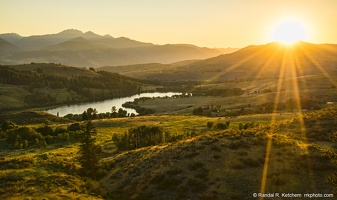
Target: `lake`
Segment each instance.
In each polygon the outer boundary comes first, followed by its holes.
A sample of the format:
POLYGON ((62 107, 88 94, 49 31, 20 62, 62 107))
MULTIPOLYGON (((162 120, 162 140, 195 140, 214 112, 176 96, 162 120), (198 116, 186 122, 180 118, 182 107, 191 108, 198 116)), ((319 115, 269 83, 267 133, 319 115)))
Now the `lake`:
POLYGON ((128 97, 116 98, 103 101, 92 102, 86 103, 77 104, 65 106, 61 106, 56 108, 46 110, 45 112, 55 115, 57 115, 58 112, 61 117, 66 115, 70 113, 73 114, 81 114, 89 108, 95 108, 99 112, 97 113, 102 113, 111 112, 111 107, 115 106, 117 110, 121 108, 125 110, 129 113, 131 114, 132 113, 137 114, 137 113, 134 109, 126 108, 122 107, 122 104, 129 101, 132 101, 137 98, 144 97, 171 97, 174 95, 181 95, 182 93, 173 92, 169 92, 163 93, 155 92, 153 93, 143 93, 135 95, 128 97))

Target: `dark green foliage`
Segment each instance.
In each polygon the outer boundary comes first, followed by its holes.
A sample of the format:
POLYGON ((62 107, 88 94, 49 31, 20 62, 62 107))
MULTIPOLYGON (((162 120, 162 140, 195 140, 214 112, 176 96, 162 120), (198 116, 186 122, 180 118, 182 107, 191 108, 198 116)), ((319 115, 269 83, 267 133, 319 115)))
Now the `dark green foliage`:
MULTIPOLYGON (((55 75, 46 73, 41 69, 45 66, 50 68, 54 67, 57 69, 65 70, 69 67, 54 65, 56 64, 34 64, 32 65, 37 65, 37 70, 18 70, 10 66, 0 66, 0 83, 3 84, 25 86, 25 88, 29 93, 23 100, 30 106, 40 106, 53 105, 57 103, 66 103, 86 101, 101 100, 125 96, 129 96, 137 93, 139 84, 132 79, 115 73, 101 71, 95 72, 95 76, 89 75, 74 75, 70 77, 69 76, 55 75), (50 94, 52 93, 39 91, 40 88, 53 89, 66 89, 72 94, 72 99, 62 100, 57 96, 50 94)), ((82 71, 82 73, 86 73, 82 71)))
MULTIPOLYGON (((108 112, 104 113, 98 113, 96 109, 94 108, 89 108, 81 114, 68 114, 65 116, 63 117, 71 120, 82 121, 100 119, 106 119, 113 118, 124 117, 128 116, 128 115, 127 111, 121 108, 117 111, 119 112, 113 111, 112 113, 108 112)), ((131 116, 135 116, 135 114, 131 114, 131 116)))
POLYGON ((212 128, 214 124, 214 122, 209 121, 208 123, 207 121, 207 126, 208 128, 212 128))
POLYGON ((25 103, 36 106, 51 105, 54 103, 58 102, 57 101, 56 97, 54 97, 49 94, 41 92, 34 92, 33 94, 29 95, 26 96, 24 100, 25 103))
POLYGON ((32 146, 38 146, 36 147, 46 146, 46 143, 43 137, 40 133, 38 133, 33 129, 29 127, 20 127, 18 128, 17 128, 7 131, 7 137, 6 142, 15 148, 20 148, 32 146))
POLYGON ((153 109, 149 109, 141 107, 137 104, 140 102, 145 101, 149 99, 153 99, 149 97, 140 97, 142 98, 137 98, 132 102, 128 101, 130 102, 125 102, 125 103, 121 105, 126 108, 130 108, 135 109, 137 113, 141 116, 147 115, 155 113, 155 110, 153 109))
POLYGON ((239 126, 239 130, 242 130, 243 126, 243 125, 240 121, 239 126))
POLYGON ((55 135, 67 133, 68 132, 67 128, 63 127, 57 127, 54 131, 54 133, 55 135))
POLYGON ((222 130, 227 129, 227 127, 226 123, 220 123, 222 122, 218 123, 217 123, 216 127, 218 128, 216 129, 221 129, 222 130))
POLYGON ((143 125, 145 126, 140 126, 136 128, 133 128, 129 129, 127 133, 121 134, 114 134, 112 138, 116 145, 119 150, 128 150, 148 146, 160 144, 165 142, 165 135, 163 131, 160 127, 156 126, 147 126, 143 125))
POLYGON ((95 144, 95 142, 96 138, 94 136, 96 135, 96 131, 91 121, 88 121, 86 125, 82 135, 80 147, 79 152, 80 155, 79 160, 82 166, 83 171, 86 176, 95 177, 98 169, 98 163, 100 159, 101 147, 95 144))
POLYGON ((126 117, 127 115, 127 111, 122 109, 123 108, 119 108, 118 113, 118 117, 126 117))
POLYGON ((45 126, 42 126, 36 129, 37 132, 44 136, 51 135, 51 136, 55 136, 54 131, 54 130, 51 126, 47 125, 43 125, 45 126))
POLYGON ((1 130, 3 132, 5 132, 9 130, 13 129, 18 126, 14 123, 10 121, 6 121, 2 123, 0 131, 1 130))
POLYGON ((80 124, 78 123, 73 123, 75 124, 71 124, 67 129, 69 131, 78 131, 82 130, 82 128, 80 124))

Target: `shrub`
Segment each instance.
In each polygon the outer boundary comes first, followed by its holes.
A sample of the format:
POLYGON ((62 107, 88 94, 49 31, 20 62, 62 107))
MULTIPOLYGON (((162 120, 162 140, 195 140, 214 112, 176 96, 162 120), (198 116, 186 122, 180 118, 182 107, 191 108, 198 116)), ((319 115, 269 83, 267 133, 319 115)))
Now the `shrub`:
POLYGON ((47 125, 45 125, 43 126, 36 129, 36 130, 39 134, 40 132, 42 136, 45 136, 50 135, 54 136, 54 130, 51 126, 47 125))
POLYGON ((4 132, 5 132, 12 129, 16 128, 17 126, 16 124, 10 121, 6 121, 4 122, 3 122, 0 128, 1 131, 4 132))
POLYGON ((208 123, 207 121, 207 126, 209 129, 213 127, 214 123, 215 122, 210 121, 208 123))
POLYGON ((243 128, 243 124, 241 123, 239 123, 239 130, 242 130, 243 128))
POLYGON ((67 129, 69 131, 77 131, 82 130, 82 128, 80 124, 78 123, 73 123, 75 124, 71 124, 67 129))
POLYGON ((17 128, 7 131, 7 135, 6 142, 16 148, 22 148, 24 145, 24 143, 26 147, 34 145, 39 146, 45 146, 46 144, 43 137, 40 133, 38 133, 33 129, 29 127, 20 127, 18 128, 17 128))
POLYGON ((217 123, 216 128, 217 126, 217 128, 222 130, 227 129, 227 127, 226 123, 217 123))

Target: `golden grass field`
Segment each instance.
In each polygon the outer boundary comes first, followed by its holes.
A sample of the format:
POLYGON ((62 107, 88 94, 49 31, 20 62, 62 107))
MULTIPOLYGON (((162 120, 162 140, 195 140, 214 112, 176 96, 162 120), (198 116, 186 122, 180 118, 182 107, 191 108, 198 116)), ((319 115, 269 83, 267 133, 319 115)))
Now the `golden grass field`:
MULTIPOLYGON (((1 185, 0 194, 1 199, 164 199, 252 199, 252 195, 261 191, 261 184, 265 184, 263 191, 267 193, 281 192, 290 193, 327 193, 335 194, 335 186, 328 181, 330 176, 337 170, 337 166, 334 162, 335 158, 335 142, 329 138, 337 133, 335 128, 337 108, 329 108, 324 110, 296 116, 287 113, 244 116, 233 118, 214 118, 186 115, 168 115, 113 119, 95 120, 94 124, 97 129, 97 144, 101 145, 103 150, 101 162, 101 168, 104 174, 96 181, 87 179, 77 175, 80 167, 78 160, 78 143, 71 141, 49 145, 44 148, 12 149, 4 149, 5 141, 0 141, 2 148, 0 152, 1 169, 0 174, 1 185), (127 151, 117 151, 111 138, 113 133, 122 133, 133 127, 137 127, 142 125, 159 126, 167 132, 183 135, 182 139, 174 142, 127 151), (224 122, 230 119, 230 127, 226 130, 210 129, 205 124, 210 121, 215 123, 224 122), (238 123, 252 122, 259 123, 258 127, 245 130, 238 130, 238 123)), ((53 124, 53 126, 67 126, 67 124, 53 124)))

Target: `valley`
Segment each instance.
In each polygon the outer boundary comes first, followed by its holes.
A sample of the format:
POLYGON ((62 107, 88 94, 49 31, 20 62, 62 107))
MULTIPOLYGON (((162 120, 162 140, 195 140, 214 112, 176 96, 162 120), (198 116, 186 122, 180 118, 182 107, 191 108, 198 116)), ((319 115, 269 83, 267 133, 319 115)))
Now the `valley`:
MULTIPOLYGON (((254 199, 254 193, 318 193, 336 195, 336 154, 337 78, 335 45, 321 45, 300 43, 291 50, 274 43, 246 47, 236 52, 202 60, 186 57, 184 61, 164 63, 147 63, 117 66, 96 67, 85 65, 78 67, 55 63, 32 62, 24 64, 1 64, 0 69, 0 199, 7 199, 155 199, 209 199, 213 200, 228 199, 254 199), (156 97, 152 96, 133 98, 126 102, 121 107, 112 101, 107 106, 107 110, 100 109, 99 102, 141 94, 146 92, 176 95, 156 97), (63 106, 74 106, 86 103, 78 113, 59 113, 56 109, 53 115, 42 111, 63 106), (83 155, 93 155, 94 165, 84 164, 83 155), (91 146, 86 154, 80 153, 86 141, 92 141, 91 146), (127 108, 135 109, 138 115, 129 112, 127 108), (83 139, 89 134, 89 139, 83 139)), ((71 40, 71 48, 83 48, 82 44, 86 38, 71 40), (80 42, 79 47, 73 44, 80 42)), ((53 45, 48 51, 59 51, 60 45, 53 45)), ((97 44, 85 41, 88 48, 97 44)), ((141 44, 142 48, 151 44, 141 44)), ((67 41, 61 45, 70 45, 67 41)))

